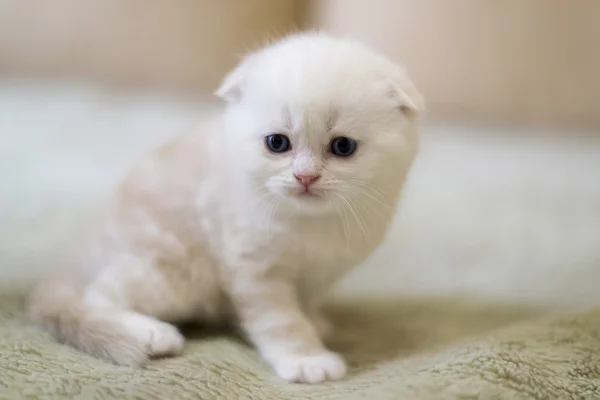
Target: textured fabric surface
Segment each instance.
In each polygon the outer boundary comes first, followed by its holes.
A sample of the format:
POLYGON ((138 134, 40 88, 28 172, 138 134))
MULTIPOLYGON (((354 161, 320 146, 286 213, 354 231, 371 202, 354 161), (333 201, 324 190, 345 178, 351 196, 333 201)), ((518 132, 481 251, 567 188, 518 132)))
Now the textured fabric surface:
POLYGON ((350 375, 345 381, 316 385, 287 384, 275 376, 251 348, 225 332, 212 332, 196 327, 186 329, 188 344, 182 357, 155 361, 142 369, 115 366, 56 343, 28 321, 23 311, 23 289, 4 289, 0 298, 0 399, 72 398, 207 399, 347 399, 360 398, 383 399, 569 399, 600 398, 600 309, 574 316, 543 317, 537 312, 494 306, 475 306, 471 303, 451 300, 405 301, 378 301, 339 304, 331 307, 339 334, 331 346, 344 354, 350 365, 350 375))

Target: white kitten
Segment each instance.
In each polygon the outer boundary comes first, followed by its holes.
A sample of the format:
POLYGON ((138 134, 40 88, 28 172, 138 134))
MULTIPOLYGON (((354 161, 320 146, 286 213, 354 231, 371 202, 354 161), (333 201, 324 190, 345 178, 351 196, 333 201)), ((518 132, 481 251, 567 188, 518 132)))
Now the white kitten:
POLYGON ((119 188, 107 216, 90 241, 77 250, 65 274, 41 285, 32 297, 32 314, 59 340, 119 364, 138 365, 153 357, 180 354, 185 340, 172 323, 188 320, 211 322, 234 320, 278 375, 289 381, 312 382, 342 378, 346 373, 345 361, 322 344, 330 326, 318 310, 325 291, 344 273, 364 260, 381 243, 392 220, 403 183, 417 151, 417 122, 424 102, 401 68, 355 42, 313 33, 294 35, 247 57, 226 79, 217 93, 227 104, 222 120, 159 148, 139 164, 119 188))

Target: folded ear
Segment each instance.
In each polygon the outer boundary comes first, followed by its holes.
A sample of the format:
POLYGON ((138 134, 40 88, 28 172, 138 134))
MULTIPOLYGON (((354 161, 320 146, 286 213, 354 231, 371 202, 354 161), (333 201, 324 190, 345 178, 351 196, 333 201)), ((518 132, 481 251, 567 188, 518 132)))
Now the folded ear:
POLYGON ((220 98, 228 102, 234 102, 240 99, 242 94, 245 82, 256 61, 256 55, 249 55, 239 64, 225 77, 220 86, 215 92, 214 94, 220 98))
POLYGON ((398 109, 404 114, 409 115, 414 115, 423 113, 425 110, 425 99, 410 80, 403 71, 401 73, 397 73, 395 77, 390 80, 388 95, 397 102, 398 109))

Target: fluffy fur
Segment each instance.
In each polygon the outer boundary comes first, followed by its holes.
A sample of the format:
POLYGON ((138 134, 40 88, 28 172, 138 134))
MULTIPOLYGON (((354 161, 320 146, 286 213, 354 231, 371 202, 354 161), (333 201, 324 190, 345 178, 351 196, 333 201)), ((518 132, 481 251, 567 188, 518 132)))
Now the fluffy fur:
POLYGON ((318 309, 328 288, 349 269, 363 261, 381 243, 389 227, 405 179, 418 149, 417 126, 423 100, 400 67, 356 42, 317 34, 301 34, 288 37, 247 57, 225 80, 216 94, 227 101, 222 118, 162 146, 141 161, 119 187, 107 213, 98 228, 74 252, 64 273, 41 285, 32 296, 31 312, 58 340, 123 365, 139 365, 154 357, 180 354, 185 340, 172 323, 194 320, 205 322, 233 321, 280 376, 288 381, 311 382, 343 378, 347 370, 342 358, 325 347, 324 342, 331 328, 318 309), (358 141, 357 152, 344 159, 328 151, 331 139, 341 135, 358 141), (265 137, 275 132, 289 136, 292 150, 279 154, 270 153, 265 145, 265 137), (312 187, 312 195, 307 195, 294 175, 320 175, 312 187))

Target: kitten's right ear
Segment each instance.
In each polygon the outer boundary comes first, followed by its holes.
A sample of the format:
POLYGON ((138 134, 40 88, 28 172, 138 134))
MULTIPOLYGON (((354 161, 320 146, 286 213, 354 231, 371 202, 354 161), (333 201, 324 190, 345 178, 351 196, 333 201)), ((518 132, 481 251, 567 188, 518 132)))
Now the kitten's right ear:
POLYGON ((425 100, 422 94, 417 89, 413 83, 405 75, 401 75, 401 79, 397 79, 391 82, 388 95, 396 101, 399 110, 406 115, 415 115, 420 114, 425 111, 425 100))
POLYGON ((238 66, 225 77, 220 86, 214 94, 227 102, 234 102, 239 100, 242 96, 244 85, 248 76, 256 61, 256 55, 250 55, 245 58, 238 66))

